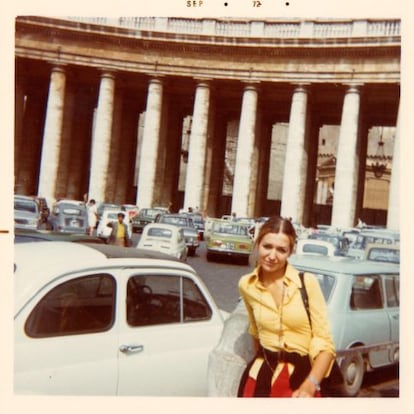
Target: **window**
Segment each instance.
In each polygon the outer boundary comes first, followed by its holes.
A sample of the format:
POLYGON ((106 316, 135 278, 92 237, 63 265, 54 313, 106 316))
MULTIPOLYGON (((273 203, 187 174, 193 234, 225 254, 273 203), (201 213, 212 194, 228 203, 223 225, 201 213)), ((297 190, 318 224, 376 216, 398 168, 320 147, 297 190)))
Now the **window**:
POLYGON ((127 321, 130 326, 148 326, 162 324, 180 323, 199 320, 208 320, 211 316, 211 310, 207 302, 202 293, 191 279, 179 276, 147 275, 138 275, 130 278, 127 285, 127 321))
POLYGON ((399 307, 399 276, 395 275, 386 275, 385 278, 386 301, 388 307, 399 307))
POLYGON ((335 277, 327 275, 322 274, 318 274, 314 273, 319 283, 324 297, 326 302, 329 303, 329 299, 335 283, 335 277))
POLYGON ((328 255, 328 248, 324 246, 321 246, 313 244, 304 244, 302 249, 303 253, 308 253, 324 255, 328 255))
POLYGON ((150 228, 148 231, 148 236, 166 238, 172 238, 172 231, 168 229, 160 228, 150 228))
POLYGON ((355 310, 368 309, 379 309, 383 307, 382 300, 380 277, 378 276, 354 276, 354 278, 351 295, 350 301, 351 309, 355 310))
POLYGON ((41 299, 30 314, 25 325, 26 334, 31 337, 46 337, 66 335, 73 335, 105 331, 110 329, 114 321, 115 313, 115 298, 116 284, 114 278, 107 274, 97 274, 73 279, 55 287, 41 299))

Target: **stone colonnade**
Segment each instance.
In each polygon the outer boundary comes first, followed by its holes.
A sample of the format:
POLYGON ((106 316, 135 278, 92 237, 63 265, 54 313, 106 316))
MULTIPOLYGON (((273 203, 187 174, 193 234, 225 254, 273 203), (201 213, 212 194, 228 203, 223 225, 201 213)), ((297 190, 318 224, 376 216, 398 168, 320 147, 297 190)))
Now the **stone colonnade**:
MULTIPOLYGON (((146 99, 130 97, 123 101, 122 109, 116 105, 122 95, 118 87, 118 73, 103 71, 97 84, 97 97, 92 115, 84 117, 83 142, 90 132, 90 141, 79 154, 71 147, 72 160, 77 157, 83 160, 75 165, 82 170, 82 178, 71 196, 77 196, 86 192, 92 197, 101 201, 133 202, 142 207, 165 204, 176 197, 181 156, 182 115, 192 116, 183 205, 177 206, 185 208, 199 206, 212 216, 216 215, 224 168, 225 125, 226 117, 217 110, 220 106, 214 81, 207 79, 195 79, 192 95, 184 97, 192 103, 188 114, 169 89, 172 80, 156 76, 146 79, 146 99), (123 113, 131 113, 129 123, 133 132, 125 135, 125 128, 117 124, 125 122, 123 113), (145 113, 143 132, 139 134, 138 122, 140 113, 145 113), (133 188, 134 168, 138 168, 135 197, 128 188, 133 188), (119 200, 108 199, 108 194, 118 194, 119 200)), ((266 194, 257 195, 263 192, 264 177, 273 171, 262 171, 269 166, 264 154, 269 147, 264 117, 261 86, 258 82, 240 85, 241 105, 239 109, 239 122, 231 208, 239 216, 260 216, 266 194)), ((291 84, 291 100, 284 103, 289 107, 289 127, 286 151, 280 214, 306 224, 312 201, 307 195, 310 173, 315 170, 316 158, 309 149, 315 129, 311 108, 311 84, 291 84)), ((357 216, 361 163, 365 163, 365 154, 358 150, 361 132, 361 95, 364 85, 342 85, 344 89, 338 148, 332 220, 332 226, 354 226, 357 216)), ((63 176, 70 183, 71 166, 67 169, 66 176, 61 174, 59 163, 70 142, 63 145, 66 111, 65 94, 70 87, 65 66, 52 66, 50 72, 49 91, 45 105, 45 118, 39 161, 38 195, 52 198, 58 197, 57 188, 66 190, 61 181, 63 176)), ((395 206, 399 196, 398 175, 399 171, 398 142, 396 138, 388 218, 393 227, 398 227, 399 211, 395 206)), ((22 111, 27 111, 20 102, 16 102, 16 120, 23 119, 22 111)), ((16 88, 19 92, 18 97, 28 96, 18 78, 16 88)), ((16 168, 23 168, 24 161, 16 154, 16 168)), ((25 187, 17 175, 15 184, 25 187)), ((21 144, 23 138, 16 136, 16 143, 21 144)), ((76 123, 77 119, 73 117, 69 122, 76 123)))

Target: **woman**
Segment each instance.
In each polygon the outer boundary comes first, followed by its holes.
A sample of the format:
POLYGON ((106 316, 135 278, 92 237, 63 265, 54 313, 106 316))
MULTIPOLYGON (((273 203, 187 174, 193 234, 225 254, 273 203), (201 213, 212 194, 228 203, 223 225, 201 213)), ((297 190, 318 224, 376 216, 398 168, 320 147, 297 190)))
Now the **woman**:
POLYGON ((257 266, 253 272, 242 277, 239 282, 239 289, 249 316, 249 333, 253 336, 256 355, 248 365, 241 379, 238 396, 243 397, 309 397, 320 396, 320 382, 330 372, 335 356, 334 345, 327 318, 326 304, 317 279, 311 274, 305 274, 305 283, 308 296, 312 327, 309 321, 299 288, 302 286, 298 271, 287 262, 294 248, 297 236, 290 220, 273 217, 264 223, 259 232, 256 242, 258 257, 257 266))

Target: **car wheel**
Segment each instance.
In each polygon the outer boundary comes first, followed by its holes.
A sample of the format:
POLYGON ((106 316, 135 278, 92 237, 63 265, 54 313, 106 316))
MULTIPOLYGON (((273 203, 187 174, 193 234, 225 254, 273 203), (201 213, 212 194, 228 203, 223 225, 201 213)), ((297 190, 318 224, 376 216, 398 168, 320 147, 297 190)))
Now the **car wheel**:
POLYGON ((356 353, 345 357, 341 364, 341 370, 343 375, 344 381, 340 387, 340 391, 342 395, 348 397, 352 397, 356 396, 360 389, 363 380, 364 374, 364 361, 360 353, 356 353))
POLYGON ((208 251, 206 255, 207 261, 212 261, 213 259, 213 254, 209 252, 208 251))
POLYGON ((188 255, 190 256, 194 256, 195 254, 196 249, 194 248, 189 248, 188 251, 188 255))

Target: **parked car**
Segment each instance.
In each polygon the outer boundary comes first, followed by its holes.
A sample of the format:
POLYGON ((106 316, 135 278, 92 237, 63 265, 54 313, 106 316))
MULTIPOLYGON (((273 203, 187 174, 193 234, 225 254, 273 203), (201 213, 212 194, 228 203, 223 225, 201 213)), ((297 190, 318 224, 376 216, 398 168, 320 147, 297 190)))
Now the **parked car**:
POLYGON ((39 227, 41 220, 41 210, 39 204, 34 197, 21 195, 14 195, 14 229, 36 229, 39 227))
POLYGON ((365 251, 365 259, 368 260, 383 262, 400 263, 400 247, 396 245, 389 244, 383 245, 385 244, 377 244, 367 244, 365 251))
POLYGON ((203 214, 195 213, 185 213, 190 217, 191 217, 195 228, 197 229, 199 235, 199 239, 202 240, 204 240, 205 227, 205 221, 202 215, 203 214))
POLYGON ((128 227, 129 234, 132 235, 132 225, 130 221, 126 212, 118 209, 116 210, 109 209, 105 209, 102 213, 101 218, 97 227, 96 233, 97 237, 98 237, 106 241, 110 235, 112 230, 111 223, 118 221, 118 214, 121 213, 125 214, 124 222, 128 227))
POLYGON ((42 230, 15 229, 14 234, 14 243, 38 242, 47 241, 66 241, 80 243, 104 243, 100 238, 87 235, 89 234, 65 233, 42 230))
POLYGON ((132 232, 142 232, 143 228, 148 224, 154 222, 157 216, 163 214, 168 213, 168 208, 157 207, 153 208, 144 208, 140 209, 139 213, 132 218, 132 232))
POLYGON ((113 203, 104 202, 100 202, 97 208, 98 219, 98 223, 102 215, 105 210, 121 210, 121 205, 113 203))
POLYGON ((365 251, 368 244, 373 244, 392 245, 399 246, 400 240, 400 236, 399 232, 390 231, 385 229, 377 230, 370 229, 372 230, 362 230, 350 246, 347 255, 354 258, 359 259, 363 259, 365 255, 365 251))
POLYGON ((131 221, 139 212, 139 210, 138 206, 131 204, 122 204, 121 207, 122 210, 125 211, 131 221))
MULTIPOLYGON (((399 363, 399 311, 400 295, 399 291, 400 271, 399 265, 369 261, 359 261, 347 257, 333 256, 292 255, 289 260, 297 269, 315 274, 320 284, 327 303, 328 314, 337 354, 337 361, 343 374, 344 382, 337 387, 338 394, 347 397, 356 396, 360 389, 365 372, 399 363)), ((209 381, 211 393, 215 394, 233 391, 247 362, 251 359, 253 350, 251 338, 247 333, 248 325, 247 312, 242 301, 227 320, 220 340, 210 355, 209 381)))
POLYGON ((187 248, 184 237, 183 229, 179 227, 167 224, 151 223, 146 225, 144 229, 141 237, 136 248, 140 248, 152 250, 168 254, 185 262, 187 258, 187 248))
POLYGON ((207 356, 220 336, 226 312, 219 310, 205 285, 191 267, 169 256, 145 250, 101 244, 83 244, 60 242, 22 243, 15 245, 14 298, 14 390, 16 394, 73 395, 204 396, 207 392, 207 356))
POLYGON ((207 243, 207 260, 212 260, 218 257, 230 257, 241 260, 244 264, 249 265, 249 258, 253 248, 253 240, 249 231, 250 227, 249 224, 226 220, 216 220, 212 222, 212 225, 207 243))
POLYGON ((86 206, 83 202, 75 200, 60 200, 53 205, 49 220, 53 231, 57 232, 80 233, 86 233, 88 223, 86 206))
POLYGON ((196 251, 200 244, 200 237, 198 231, 194 225, 192 218, 185 213, 181 214, 163 214, 158 216, 155 221, 161 223, 174 225, 179 227, 183 229, 184 236, 186 245, 188 249, 188 256, 194 256, 196 251))
POLYGON ((296 248, 295 250, 296 254, 322 255, 325 256, 335 256, 336 251, 336 247, 331 243, 327 241, 323 240, 311 239, 298 239, 296 244, 296 248))

